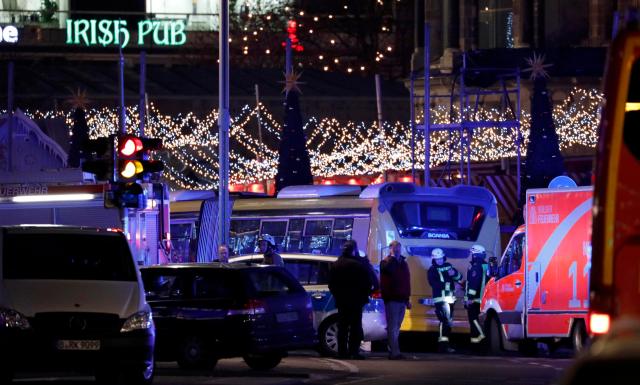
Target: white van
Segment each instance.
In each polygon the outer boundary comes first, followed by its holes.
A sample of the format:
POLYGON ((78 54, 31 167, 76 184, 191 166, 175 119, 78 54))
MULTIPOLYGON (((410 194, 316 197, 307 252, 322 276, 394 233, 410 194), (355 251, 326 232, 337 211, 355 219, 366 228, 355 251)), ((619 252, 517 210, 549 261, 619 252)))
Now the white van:
POLYGON ((10 383, 15 372, 39 370, 86 370, 95 374, 98 381, 107 384, 151 384, 153 380, 155 331, 150 309, 145 300, 141 278, 124 234, 117 230, 45 225, 24 225, 20 226, 0 227, 0 363, 0 383, 10 383))

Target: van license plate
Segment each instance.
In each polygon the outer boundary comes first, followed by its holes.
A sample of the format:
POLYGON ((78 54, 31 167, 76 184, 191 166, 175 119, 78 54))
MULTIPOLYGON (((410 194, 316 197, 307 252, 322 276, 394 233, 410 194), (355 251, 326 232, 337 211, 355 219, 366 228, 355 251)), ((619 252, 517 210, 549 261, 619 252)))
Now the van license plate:
POLYGON ((100 350, 100 340, 59 340, 57 343, 58 350, 100 350))
POLYGON ((276 314, 276 318, 278 322, 290 322, 298 320, 298 316, 297 312, 288 312, 286 313, 278 313, 276 314))

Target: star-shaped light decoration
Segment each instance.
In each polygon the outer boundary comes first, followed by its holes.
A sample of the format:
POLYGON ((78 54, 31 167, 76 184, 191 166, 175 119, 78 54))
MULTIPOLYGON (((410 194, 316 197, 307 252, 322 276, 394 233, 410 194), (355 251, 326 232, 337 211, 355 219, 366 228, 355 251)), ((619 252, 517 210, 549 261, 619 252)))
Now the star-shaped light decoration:
POLYGON ((545 55, 539 55, 539 56, 534 53, 532 58, 527 58, 526 61, 530 67, 524 70, 523 72, 531 72, 530 79, 533 80, 537 79, 539 77, 549 78, 549 74, 547 73, 546 69, 554 64, 544 64, 545 59, 545 55))
POLYGON ((284 83, 285 85, 282 92, 284 92, 287 96, 290 91, 294 90, 301 94, 303 94, 298 86, 300 84, 305 84, 302 82, 298 82, 299 77, 300 79, 301 73, 297 73, 294 71, 292 71, 287 74, 287 73, 284 74, 285 78, 285 81, 280 83, 284 83))
POLYGON ((71 94, 71 96, 64 102, 68 105, 74 109, 79 108, 86 109, 89 103, 89 99, 88 99, 86 90, 78 88, 74 91, 69 88, 68 89, 71 94))

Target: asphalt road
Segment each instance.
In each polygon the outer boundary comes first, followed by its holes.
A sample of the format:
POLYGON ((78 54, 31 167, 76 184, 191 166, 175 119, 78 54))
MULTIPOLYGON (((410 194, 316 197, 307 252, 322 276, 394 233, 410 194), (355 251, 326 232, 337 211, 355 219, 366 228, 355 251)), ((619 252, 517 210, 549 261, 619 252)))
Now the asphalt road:
MULTIPOLYGON (((459 384, 472 385, 533 385, 552 384, 574 360, 567 358, 532 358, 515 356, 503 357, 476 356, 468 354, 454 354, 448 355, 429 353, 406 354, 407 359, 403 361, 389 361, 384 353, 373 353, 365 361, 331 359, 320 357, 312 352, 301 352, 288 357, 274 370, 266 372, 257 372, 249 369, 241 359, 230 359, 220 360, 214 371, 187 372, 180 371, 175 363, 162 363, 158 364, 154 383, 159 385, 200 384, 252 385, 256 384, 283 385, 305 384, 316 385, 332 384, 337 385, 358 384, 371 385, 386 384, 455 385, 459 384)), ((84 385, 93 383, 92 377, 74 377, 49 374, 44 376, 26 375, 21 376, 15 383, 36 385, 53 384, 65 384, 84 385)))

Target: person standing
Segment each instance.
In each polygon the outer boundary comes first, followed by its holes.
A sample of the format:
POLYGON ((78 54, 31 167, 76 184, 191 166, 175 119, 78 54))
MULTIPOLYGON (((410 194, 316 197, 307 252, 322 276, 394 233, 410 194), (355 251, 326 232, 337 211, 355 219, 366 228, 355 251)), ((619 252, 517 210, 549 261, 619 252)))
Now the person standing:
POLYGON ((465 294, 464 303, 467 310, 468 318, 470 326, 470 341, 472 345, 480 343, 485 337, 481 326, 478 319, 483 291, 490 274, 489 265, 486 261, 486 251, 483 246, 476 244, 470 248, 470 265, 467 272, 467 279, 465 287, 465 294))
POLYGON ((449 339, 453 322, 453 306, 456 300, 455 295, 455 283, 462 285, 462 274, 457 271, 450 263, 446 262, 444 251, 440 248, 434 248, 431 253, 432 261, 432 265, 428 271, 428 281, 432 289, 432 294, 437 316, 439 321, 439 337, 438 339, 439 351, 443 352, 452 353, 456 351, 449 346, 449 339))
POLYGON ((218 262, 223 263, 228 263, 229 261, 229 251, 227 246, 223 244, 218 247, 218 254, 217 258, 218 262))
POLYGON ((364 359, 359 350, 363 337, 362 326, 362 310, 364 305, 368 303, 372 285, 369 270, 361 260, 360 256, 355 254, 357 248, 356 241, 349 240, 344 243, 340 257, 330 266, 328 285, 330 291, 334 298, 338 312, 338 354, 340 358, 364 359))
POLYGON ((384 258, 380 265, 381 281, 381 292, 385 307, 389 352, 389 359, 392 360, 404 359, 399 347, 399 336, 400 328, 404 318, 405 313, 405 309, 411 309, 410 297, 411 293, 410 284, 410 271, 405 257, 401 255, 401 243, 395 240, 390 243, 390 252, 388 256, 384 258))
POLYGON ((282 258, 276 251, 276 243, 274 239, 271 235, 267 234, 262 234, 258 239, 258 244, 259 252, 263 254, 263 263, 268 265, 272 265, 284 267, 284 263, 282 258))

